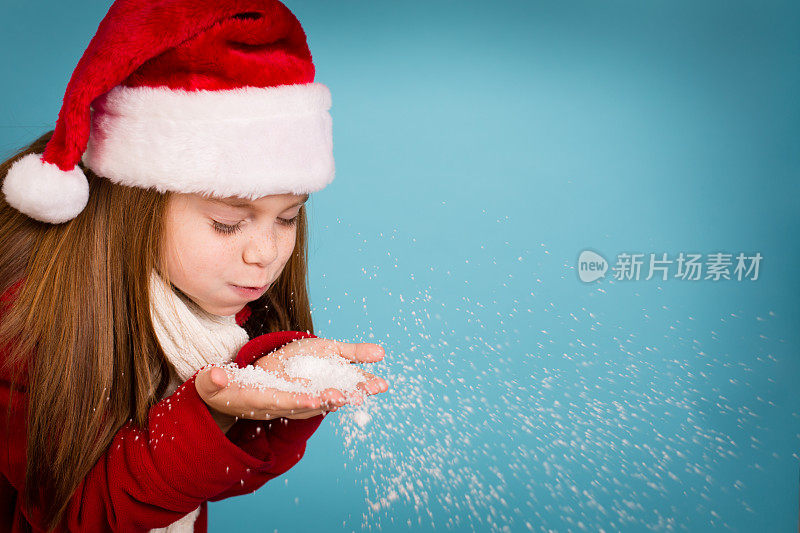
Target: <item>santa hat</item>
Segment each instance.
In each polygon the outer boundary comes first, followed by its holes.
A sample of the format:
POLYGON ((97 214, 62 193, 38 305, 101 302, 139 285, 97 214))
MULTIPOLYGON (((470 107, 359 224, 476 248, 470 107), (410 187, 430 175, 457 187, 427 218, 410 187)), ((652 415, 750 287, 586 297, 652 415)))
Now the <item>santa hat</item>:
POLYGON ((29 155, 14 163, 1 186, 9 205, 42 222, 61 223, 75 218, 85 207, 90 192, 79 162, 112 182, 143 188, 253 199, 270 194, 302 194, 321 190, 334 179, 329 89, 314 80, 315 70, 302 26, 290 10, 277 0, 117 0, 110 8, 70 79, 53 135, 42 154, 29 155))

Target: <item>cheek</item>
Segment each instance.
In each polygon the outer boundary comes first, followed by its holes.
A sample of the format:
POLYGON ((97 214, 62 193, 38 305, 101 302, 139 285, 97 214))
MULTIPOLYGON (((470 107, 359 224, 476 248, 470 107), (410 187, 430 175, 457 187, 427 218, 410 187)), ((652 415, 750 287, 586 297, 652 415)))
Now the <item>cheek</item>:
POLYGON ((292 231, 288 231, 279 238, 278 242, 279 254, 279 258, 281 262, 281 271, 292 255, 296 242, 296 231, 293 229, 292 231))
POLYGON ((231 255, 231 245, 223 241, 214 235, 210 235, 211 230, 198 221, 194 220, 177 220, 171 227, 165 240, 168 247, 166 253, 168 274, 172 278, 185 284, 199 281, 207 276, 213 276, 220 270, 224 270, 231 255))

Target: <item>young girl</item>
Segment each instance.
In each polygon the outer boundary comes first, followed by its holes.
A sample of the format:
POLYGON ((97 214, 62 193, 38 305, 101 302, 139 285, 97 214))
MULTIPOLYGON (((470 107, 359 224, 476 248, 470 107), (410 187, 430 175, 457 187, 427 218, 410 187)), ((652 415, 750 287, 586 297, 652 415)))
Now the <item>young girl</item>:
MULTIPOLYGON (((0 531, 206 531, 208 502, 250 492, 296 465, 324 415, 346 402, 342 392, 330 389, 316 395, 238 387, 216 363, 254 364, 280 373, 285 359, 299 353, 335 352, 353 362, 376 362, 384 353, 375 343, 348 344, 314 337, 306 283, 306 199, 334 179, 328 88, 313 81, 314 69, 302 27, 289 10, 276 0, 116 0, 71 77, 55 129, 0 166, 0 390, 0 531)), ((385 392, 386 381, 362 371, 364 394, 385 392)))

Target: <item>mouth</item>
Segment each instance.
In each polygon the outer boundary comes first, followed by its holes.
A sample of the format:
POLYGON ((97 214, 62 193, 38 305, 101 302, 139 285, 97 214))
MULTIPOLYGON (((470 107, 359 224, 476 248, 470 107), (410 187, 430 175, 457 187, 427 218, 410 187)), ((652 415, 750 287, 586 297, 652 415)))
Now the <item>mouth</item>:
POLYGON ((236 287, 253 290, 265 290, 269 287, 268 283, 267 285, 259 286, 252 286, 238 285, 234 284, 235 288, 236 287))
POLYGON ((258 287, 248 286, 244 286, 233 284, 229 284, 239 295, 249 299, 256 299, 263 295, 267 290, 269 288, 269 284, 262 286, 258 287))

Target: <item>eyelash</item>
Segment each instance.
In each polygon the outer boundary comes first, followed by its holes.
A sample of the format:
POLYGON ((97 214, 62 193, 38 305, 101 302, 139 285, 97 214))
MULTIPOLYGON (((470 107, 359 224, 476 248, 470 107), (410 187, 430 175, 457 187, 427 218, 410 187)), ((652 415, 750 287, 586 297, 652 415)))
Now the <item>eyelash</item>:
MULTIPOLYGON (((236 233, 241 230, 241 222, 234 225, 227 225, 220 223, 216 221, 213 221, 213 229, 219 233, 228 235, 236 233)), ((278 218, 279 224, 284 226, 291 227, 295 226, 298 217, 296 215, 293 219, 288 219, 278 218)))

